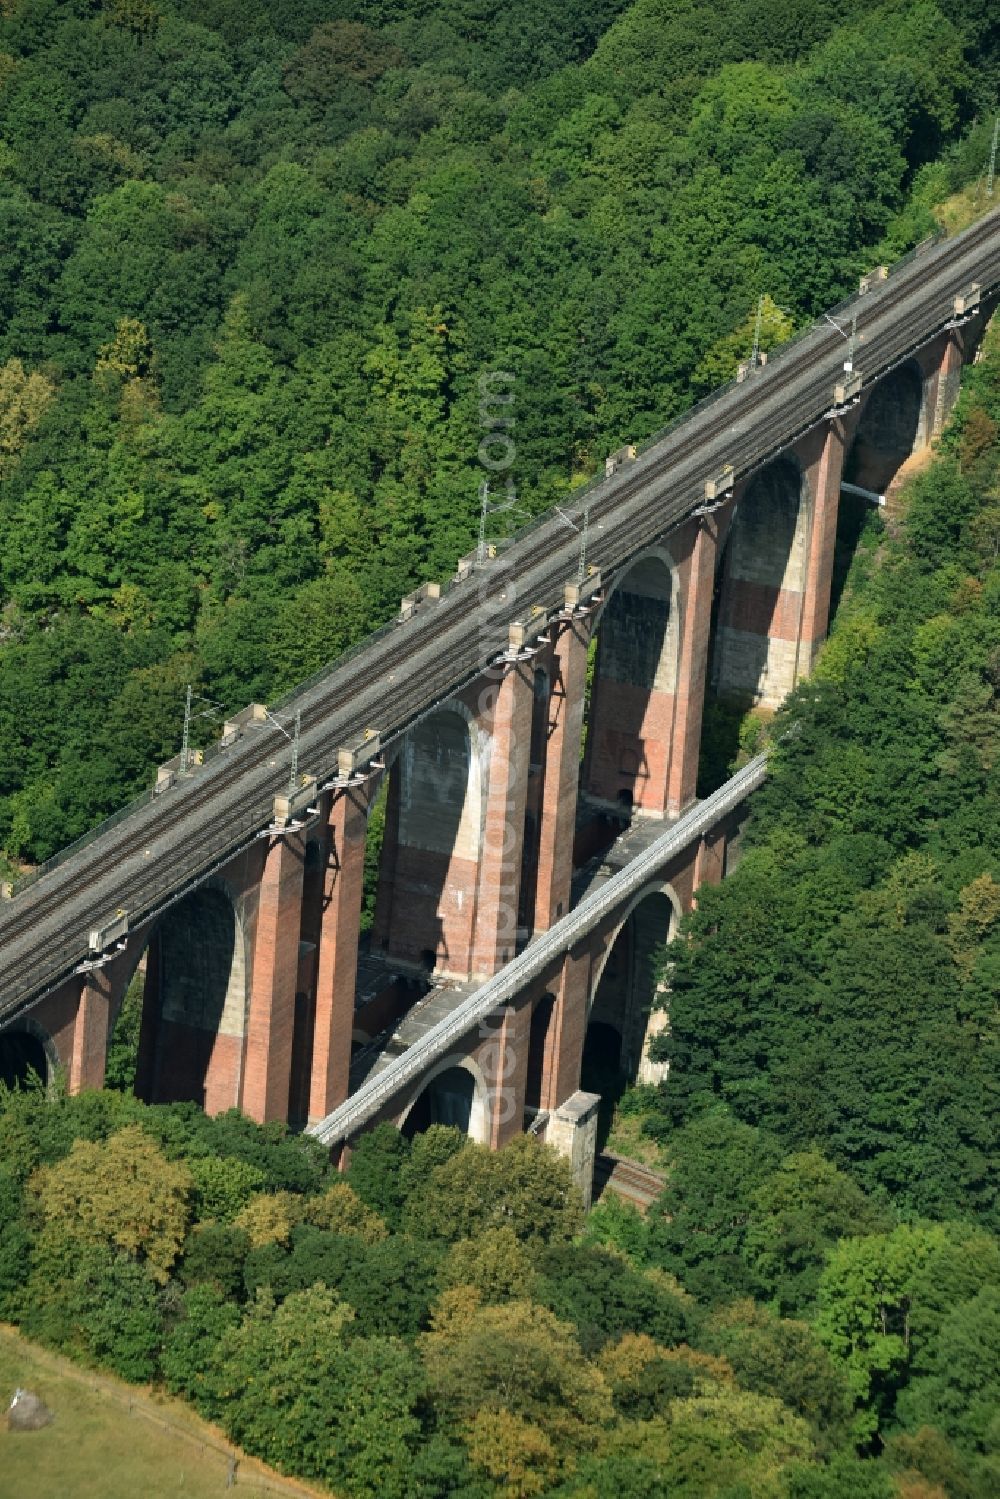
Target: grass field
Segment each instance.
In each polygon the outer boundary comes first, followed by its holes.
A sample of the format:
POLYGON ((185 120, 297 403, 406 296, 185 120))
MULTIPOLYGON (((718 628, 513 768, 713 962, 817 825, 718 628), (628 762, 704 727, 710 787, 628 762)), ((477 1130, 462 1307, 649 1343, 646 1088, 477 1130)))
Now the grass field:
POLYGON ((234 1488, 227 1490, 230 1448, 222 1434, 199 1419, 181 1403, 80 1368, 20 1337, 14 1329, 0 1326, 0 1499, 175 1499, 214 1499, 218 1496, 309 1496, 323 1492, 285 1479, 251 1460, 240 1457, 234 1488), (40 1396, 55 1414, 53 1423, 37 1432, 12 1433, 7 1430, 6 1411, 15 1388, 20 1385, 40 1396))

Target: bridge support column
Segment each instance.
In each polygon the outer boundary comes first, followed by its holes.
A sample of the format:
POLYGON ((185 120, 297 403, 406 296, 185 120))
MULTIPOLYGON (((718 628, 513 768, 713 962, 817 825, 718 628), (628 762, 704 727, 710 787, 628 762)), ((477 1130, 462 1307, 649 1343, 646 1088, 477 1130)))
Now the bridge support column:
POLYGON ((492 1149, 499 1149, 523 1129, 529 1045, 531 1006, 522 999, 516 1004, 507 1006, 489 1018, 484 1027, 488 1037, 478 1054, 478 1060, 489 1090, 489 1144, 492 1149))
POLYGON ((242 1110, 259 1123, 287 1119, 290 1085, 305 848, 302 833, 292 833, 270 841, 260 885, 242 1094, 242 1110))
POLYGON ((939 436, 958 396, 964 357, 964 346, 961 330, 956 328, 949 330, 937 373, 931 437, 939 436))
POLYGON ((592 623, 578 615, 559 622, 553 627, 552 682, 539 833, 538 871, 533 925, 537 932, 549 930, 569 909, 586 680, 587 657, 592 623))
POLYGON ((327 862, 324 878, 323 907, 318 959, 314 1032, 308 1113, 310 1124, 322 1119, 347 1098, 358 959, 358 941, 362 903, 367 817, 371 783, 367 782, 334 790, 327 827, 327 862))
POLYGON ((717 828, 711 830, 700 839, 695 857, 693 881, 693 890, 695 894, 701 885, 720 885, 724 876, 726 853, 726 834, 724 829, 717 828))
POLYGON ((69 1068, 68 1087, 70 1093, 75 1094, 85 1089, 100 1089, 104 1087, 112 988, 111 974, 107 967, 91 970, 81 981, 69 1068))
POLYGON ((845 425, 841 418, 834 417, 828 423, 822 437, 819 452, 804 469, 812 504, 796 678, 800 680, 810 674, 821 646, 828 632, 831 591, 841 487, 846 443, 845 425))
POLYGON ((478 897, 472 968, 474 975, 488 978, 516 953, 519 883, 522 858, 533 699, 533 677, 530 658, 507 664, 499 681, 484 697, 492 700, 492 740, 486 809, 478 883, 478 897))
POLYGON ((592 1200, 600 1095, 577 1091, 558 1108, 550 1120, 546 1133, 546 1142, 569 1161, 573 1179, 581 1194, 584 1208, 589 1210, 592 1200))
POLYGON ((550 1024, 551 1041, 548 1046, 540 1100, 540 1108, 554 1110, 579 1088, 588 1015, 588 1007, 591 972, 591 956, 587 946, 569 951, 564 957, 556 991, 556 1000, 550 1024))
POLYGON ((679 816, 694 802, 696 791, 711 625, 711 618, 719 535, 718 516, 706 516, 697 521, 687 560, 681 567, 681 633, 665 809, 668 816, 679 816))

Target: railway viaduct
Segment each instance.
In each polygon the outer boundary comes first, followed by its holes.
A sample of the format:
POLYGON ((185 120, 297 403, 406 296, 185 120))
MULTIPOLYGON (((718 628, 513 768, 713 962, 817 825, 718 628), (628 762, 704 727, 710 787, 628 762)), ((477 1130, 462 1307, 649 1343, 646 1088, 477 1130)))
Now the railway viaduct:
POLYGON ((202 764, 165 769, 154 792, 21 883, 0 904, 0 1067, 64 1068, 71 1090, 102 1085, 110 1037, 130 983, 144 988, 136 1088, 148 1100, 194 1099, 211 1112, 237 1106, 255 1118, 306 1125, 334 1148, 382 1117, 413 1131, 441 1118, 496 1146, 527 1126, 571 1152, 587 1151, 588 1093, 615 1073, 656 1078, 648 1053, 657 954, 702 882, 720 880, 736 856, 747 797, 766 773, 760 759, 701 802, 697 790, 704 704, 714 698, 773 709, 810 670, 828 626, 838 550, 846 547, 858 508, 890 493, 899 470, 938 433, 1000 290, 1000 213, 953 239, 925 246, 890 274, 867 277, 859 295, 636 452, 626 448, 607 462, 607 474, 489 556, 466 559, 452 580, 403 601, 399 618, 272 709, 238 714, 202 764), (297 774, 290 776, 288 742, 273 725, 300 720, 297 774), (363 913, 365 861, 379 859, 374 911, 363 913))

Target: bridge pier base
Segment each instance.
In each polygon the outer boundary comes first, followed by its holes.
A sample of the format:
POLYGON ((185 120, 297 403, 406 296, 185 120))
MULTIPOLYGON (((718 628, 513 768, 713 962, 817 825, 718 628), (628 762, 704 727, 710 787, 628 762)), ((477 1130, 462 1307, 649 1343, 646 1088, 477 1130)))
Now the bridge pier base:
POLYGON ((717 885, 721 883, 725 873, 727 840, 725 827, 721 826, 704 835, 699 841, 695 857, 692 884, 691 904, 696 905, 696 892, 701 885, 717 885))
POLYGON ((358 937, 362 904, 368 806, 374 782, 334 790, 327 823, 326 861, 316 986, 315 1013, 308 1113, 310 1124, 322 1119, 347 1097, 358 959, 358 937))
POLYGON ((287 1119, 289 1103, 304 864, 304 839, 300 832, 272 839, 267 852, 260 887, 242 1093, 242 1110, 259 1123, 287 1119))
POLYGON ((100 1089, 104 1086, 113 981, 108 967, 93 970, 81 979, 79 997, 70 1058, 68 1082, 69 1093, 75 1094, 85 1089, 100 1089))
POLYGON ((483 690, 482 699, 492 698, 492 737, 471 971, 482 978, 494 975, 515 953, 517 944, 519 889, 523 847, 533 699, 533 674, 530 659, 510 663, 494 688, 483 690))
POLYGON ((592 1199, 600 1095, 577 1090, 551 1115, 546 1129, 545 1142, 568 1159, 574 1181, 581 1193, 585 1209, 589 1209, 592 1199))
POLYGON ((798 659, 796 678, 800 680, 810 674, 829 627, 829 615, 841 487, 847 438, 847 425, 841 417, 833 417, 818 436, 818 451, 803 453, 803 466, 812 504, 807 552, 798 659))
POLYGON ((681 565, 683 598, 680 647, 665 803, 667 816, 678 817, 695 801, 711 627, 711 617, 719 537, 719 518, 709 515, 693 522, 694 530, 688 555, 681 565))
POLYGON ((551 656, 552 676, 549 725, 546 738, 534 920, 535 932, 548 931, 569 909, 588 651, 592 620, 575 616, 556 624, 551 656))

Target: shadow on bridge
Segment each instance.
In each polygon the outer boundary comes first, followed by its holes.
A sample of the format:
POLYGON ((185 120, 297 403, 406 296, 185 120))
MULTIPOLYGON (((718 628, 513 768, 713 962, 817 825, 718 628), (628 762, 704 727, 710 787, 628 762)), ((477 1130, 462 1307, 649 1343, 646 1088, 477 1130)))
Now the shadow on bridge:
POLYGON ((114 1020, 109 1040, 109 1078, 118 1087, 131 1088, 148 1103, 194 1101, 211 1113, 238 1105, 247 1004, 246 965, 243 933, 233 902, 224 890, 207 884, 178 902, 156 924, 144 949, 136 955, 134 971, 114 1020))
POLYGON ((581 1073, 581 1089, 602 1096, 598 1133, 599 1149, 606 1142, 616 1104, 627 1087, 636 1082, 659 1082, 666 1076, 666 1064, 650 1061, 649 1043, 666 1025, 666 1012, 655 1007, 665 994, 663 975, 664 950, 676 931, 679 907, 667 889, 648 891, 636 901, 615 936, 597 980, 590 1006, 581 1073))
POLYGON ((39 1084, 46 1085, 51 1079, 50 1062, 43 1042, 35 1035, 25 1030, 15 1028, 0 1033, 0 1085, 11 1090, 39 1084))

